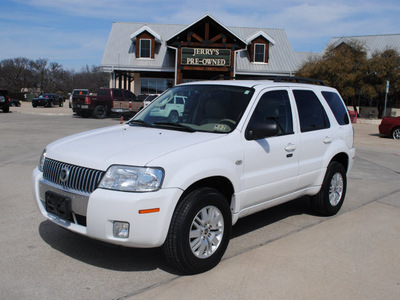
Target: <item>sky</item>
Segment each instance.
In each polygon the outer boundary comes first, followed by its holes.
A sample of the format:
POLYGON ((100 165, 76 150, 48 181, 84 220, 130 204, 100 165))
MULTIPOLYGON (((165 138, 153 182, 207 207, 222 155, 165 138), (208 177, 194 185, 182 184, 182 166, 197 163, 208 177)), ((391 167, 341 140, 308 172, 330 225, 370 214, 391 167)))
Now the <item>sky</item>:
POLYGON ((79 71, 83 66, 100 65, 113 22, 134 22, 189 25, 201 18, 208 13, 225 26, 284 29, 294 50, 301 52, 321 52, 329 41, 334 37, 385 34, 400 34, 400 0, 385 0, 381 2, 374 0, 318 0, 314 1, 286 0, 203 0, 199 1, 171 0, 45 0, 0 0, 0 60, 19 57, 25 57, 33 60, 44 58, 60 64, 66 69, 79 71))

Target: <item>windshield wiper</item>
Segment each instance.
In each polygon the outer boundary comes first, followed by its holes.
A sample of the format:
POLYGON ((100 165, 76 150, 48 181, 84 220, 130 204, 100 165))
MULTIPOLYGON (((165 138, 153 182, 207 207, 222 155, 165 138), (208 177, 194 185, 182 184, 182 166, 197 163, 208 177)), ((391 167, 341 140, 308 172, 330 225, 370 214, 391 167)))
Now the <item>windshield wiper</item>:
POLYGON ((128 125, 141 125, 147 127, 153 127, 152 124, 150 124, 142 120, 138 119, 136 120, 130 120, 128 123, 128 125))
POLYGON ((186 126, 182 124, 178 123, 166 122, 155 122, 154 125, 164 126, 168 127, 172 127, 176 129, 183 130, 189 132, 195 132, 196 130, 188 126, 186 126))

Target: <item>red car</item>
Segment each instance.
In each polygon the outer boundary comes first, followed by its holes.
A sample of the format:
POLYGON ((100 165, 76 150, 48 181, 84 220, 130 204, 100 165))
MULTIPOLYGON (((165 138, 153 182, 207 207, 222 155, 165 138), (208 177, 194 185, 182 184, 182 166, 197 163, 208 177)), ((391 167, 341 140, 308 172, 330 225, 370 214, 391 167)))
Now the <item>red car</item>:
POLYGON ((382 120, 380 125, 379 126, 379 131, 381 135, 393 137, 393 139, 400 140, 400 117, 382 117, 382 120))

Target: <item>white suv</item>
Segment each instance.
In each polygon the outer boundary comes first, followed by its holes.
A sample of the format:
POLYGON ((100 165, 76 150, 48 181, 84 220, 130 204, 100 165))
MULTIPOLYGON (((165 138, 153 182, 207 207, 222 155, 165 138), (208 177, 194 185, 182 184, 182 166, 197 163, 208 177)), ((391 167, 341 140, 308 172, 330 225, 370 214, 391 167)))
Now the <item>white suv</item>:
POLYGON ((150 116, 155 117, 162 117, 162 119, 168 118, 172 122, 179 122, 179 117, 182 117, 185 108, 185 104, 186 96, 174 95, 170 95, 170 98, 164 98, 163 97, 164 101, 158 103, 158 105, 154 105, 150 111, 150 116))
POLYGON ((162 247, 167 260, 184 272, 190 274, 207 271, 219 263, 228 245, 232 227, 240 218, 302 196, 310 196, 312 207, 322 215, 330 216, 338 212, 345 198, 347 175, 354 161, 353 129, 344 103, 336 90, 328 86, 270 81, 214 81, 177 85, 160 96, 127 123, 74 135, 54 142, 47 146, 33 175, 33 182, 35 197, 41 213, 49 220, 71 231, 110 243, 133 247, 162 247), (167 116, 153 116, 152 112, 168 99, 185 98, 182 112, 173 120, 167 116))

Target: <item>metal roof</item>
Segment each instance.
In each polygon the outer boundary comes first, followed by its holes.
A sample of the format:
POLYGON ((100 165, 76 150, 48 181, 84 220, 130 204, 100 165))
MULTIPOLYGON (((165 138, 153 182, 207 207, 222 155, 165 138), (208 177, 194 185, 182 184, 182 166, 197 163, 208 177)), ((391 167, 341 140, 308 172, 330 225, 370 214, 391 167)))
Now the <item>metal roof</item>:
MULTIPOLYGON (((111 71, 115 69, 131 71, 156 71, 173 72, 175 69, 175 51, 167 46, 167 40, 188 28, 188 25, 155 24, 145 23, 131 23, 115 22, 112 26, 101 64, 104 70, 111 71), (137 59, 135 53, 136 49, 130 37, 143 28, 148 28, 160 37, 160 42, 156 44, 155 59, 137 59)), ((299 60, 303 57, 296 55, 283 29, 254 28, 238 27, 229 27, 223 26, 243 41, 245 41, 252 37, 258 36, 262 33, 270 38, 275 43, 270 43, 269 58, 269 63, 251 63, 247 50, 239 50, 237 54, 236 65, 236 74, 251 75, 261 75, 272 74, 282 75, 291 74, 296 71, 299 65, 299 60)))
POLYGON ((370 56, 376 52, 382 52, 389 49, 396 49, 400 54, 400 34, 385 34, 381 35, 375 35, 355 36, 351 36, 335 37, 330 41, 322 52, 323 54, 327 49, 327 48, 331 46, 335 47, 343 43, 349 44, 353 41, 358 42, 365 46, 366 51, 368 56, 370 56))

